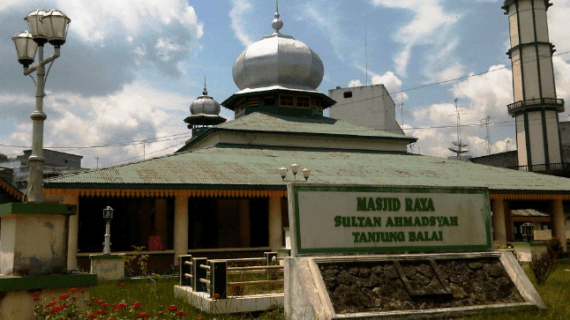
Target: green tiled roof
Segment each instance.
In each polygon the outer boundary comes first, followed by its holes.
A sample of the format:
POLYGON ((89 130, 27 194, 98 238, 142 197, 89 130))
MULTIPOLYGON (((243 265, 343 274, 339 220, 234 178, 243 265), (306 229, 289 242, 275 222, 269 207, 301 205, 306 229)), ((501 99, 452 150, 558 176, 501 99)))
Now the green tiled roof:
POLYGON ((222 124, 216 127, 219 129, 226 130, 230 130, 285 133, 290 134, 297 134, 301 133, 314 134, 339 135, 359 137, 366 137, 409 140, 414 143, 417 139, 412 137, 368 128, 356 125, 326 117, 308 117, 304 118, 298 117, 289 117, 282 115, 269 114, 256 112, 222 124))
MULTIPOLYGON (((300 164, 301 168, 308 167, 311 171, 310 183, 327 184, 384 185, 461 187, 487 187, 493 192, 513 193, 518 192, 547 192, 570 193, 570 179, 513 170, 426 156, 346 152, 266 150, 260 149, 215 148, 214 147, 145 161, 58 177, 46 181, 46 187, 65 188, 197 188, 270 188, 285 189, 285 184, 277 172, 277 168, 295 163, 300 164)), ((287 180, 293 180, 290 171, 287 180)))

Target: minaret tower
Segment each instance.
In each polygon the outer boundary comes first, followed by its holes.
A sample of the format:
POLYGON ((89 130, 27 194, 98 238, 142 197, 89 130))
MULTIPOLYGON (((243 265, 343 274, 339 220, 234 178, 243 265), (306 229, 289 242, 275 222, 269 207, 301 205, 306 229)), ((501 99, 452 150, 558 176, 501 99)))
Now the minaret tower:
POLYGON ((558 113, 564 112, 564 101, 557 98, 552 59, 552 55, 555 51, 554 45, 550 43, 547 20, 547 10, 552 5, 549 0, 506 0, 502 8, 509 17, 511 49, 507 53, 511 59, 513 76, 514 103, 508 105, 509 114, 516 119, 516 131, 518 155, 518 165, 530 171, 544 171, 555 169, 553 165, 562 163, 562 155, 558 123, 558 113))

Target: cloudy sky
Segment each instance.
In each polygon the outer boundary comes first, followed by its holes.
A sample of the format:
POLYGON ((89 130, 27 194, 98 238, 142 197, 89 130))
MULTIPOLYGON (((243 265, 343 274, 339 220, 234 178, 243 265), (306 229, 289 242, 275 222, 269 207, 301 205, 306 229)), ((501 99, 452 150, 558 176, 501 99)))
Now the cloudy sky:
MULTIPOLYGON (((273 32, 271 28, 275 5, 273 0, 123 0, 119 1, 57 0, 1 0, 0 5, 0 153, 15 156, 31 146, 31 121, 28 115, 34 110, 34 88, 32 80, 23 75, 10 37, 28 27, 23 18, 33 9, 60 9, 71 18, 68 39, 48 76, 44 109, 48 117, 45 126, 45 147, 82 155, 86 167, 104 166, 168 154, 180 147, 191 135, 183 120, 189 113, 189 105, 202 92, 203 80, 207 75, 209 93, 220 102, 238 90, 233 81, 231 71, 234 60, 248 45, 273 32)), ((318 90, 325 93, 336 87, 383 83, 397 104, 397 120, 406 130, 406 134, 420 138, 412 151, 445 158, 451 154, 447 149, 456 138, 455 98, 461 114, 462 136, 473 156, 485 155, 487 151, 486 136, 489 131, 492 153, 515 148, 514 122, 507 113, 506 105, 512 102, 510 61, 505 53, 508 49, 508 22, 501 7, 504 0, 280 0, 280 11, 284 26, 281 32, 304 42, 319 54, 325 65, 325 77, 318 90), (488 129, 481 120, 488 116, 488 129), (366 55, 368 59, 368 79, 366 79, 366 55)), ((552 0, 553 5, 548 12, 551 40, 558 50, 554 59, 559 98, 570 100, 570 36, 565 29, 570 11, 570 1, 552 0)), ((224 109, 222 116, 231 119, 233 114, 224 109)), ((53 53, 48 44, 45 55, 53 53)), ((566 112, 560 120, 570 120, 566 112)))

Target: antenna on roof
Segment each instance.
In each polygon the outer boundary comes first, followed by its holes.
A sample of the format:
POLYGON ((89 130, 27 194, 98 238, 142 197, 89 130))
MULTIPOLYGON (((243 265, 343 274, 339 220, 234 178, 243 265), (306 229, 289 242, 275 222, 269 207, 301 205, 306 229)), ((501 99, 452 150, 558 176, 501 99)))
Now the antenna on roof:
POLYGON ((368 83, 368 66, 367 49, 367 28, 365 24, 365 51, 366 69, 366 78, 365 82, 367 86, 368 83))

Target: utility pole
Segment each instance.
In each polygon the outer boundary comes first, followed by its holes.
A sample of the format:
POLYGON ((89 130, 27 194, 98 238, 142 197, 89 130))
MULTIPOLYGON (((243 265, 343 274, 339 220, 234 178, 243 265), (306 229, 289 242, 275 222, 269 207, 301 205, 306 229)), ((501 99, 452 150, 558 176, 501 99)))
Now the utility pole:
POLYGON ((489 124, 490 120, 490 116, 488 114, 487 117, 481 120, 486 128, 486 137, 487 151, 487 155, 490 155, 491 153, 491 148, 490 129, 489 124))

